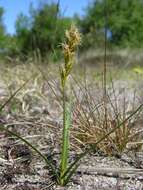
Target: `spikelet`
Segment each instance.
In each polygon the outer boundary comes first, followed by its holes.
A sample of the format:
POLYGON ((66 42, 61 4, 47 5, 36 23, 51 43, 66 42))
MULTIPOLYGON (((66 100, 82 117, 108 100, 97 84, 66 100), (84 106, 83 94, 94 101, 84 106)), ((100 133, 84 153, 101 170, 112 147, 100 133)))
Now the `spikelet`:
POLYGON ((77 47, 78 47, 79 44, 80 46, 81 40, 81 35, 78 30, 76 26, 75 25, 71 25, 70 29, 68 30, 66 30, 65 35, 65 43, 62 44, 63 53, 64 55, 64 59, 65 63, 63 67, 62 65, 60 68, 60 72, 62 87, 64 88, 66 80, 70 73, 74 63, 74 59, 77 47))

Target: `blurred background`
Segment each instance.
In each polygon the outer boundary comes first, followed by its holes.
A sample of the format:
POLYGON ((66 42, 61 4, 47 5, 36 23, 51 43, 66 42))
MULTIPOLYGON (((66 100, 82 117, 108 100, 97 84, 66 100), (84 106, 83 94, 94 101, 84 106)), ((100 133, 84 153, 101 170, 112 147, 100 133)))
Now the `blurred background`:
POLYGON ((138 72, 143 72, 141 68, 142 64, 143 54, 142 56, 143 38, 143 1, 141 0, 96 0, 75 0, 71 1, 65 0, 30 0, 21 1, 15 0, 11 1, 5 0, 0 0, 0 56, 2 61, 9 61, 15 59, 26 61, 34 56, 40 56, 43 63, 57 62, 61 60, 61 48, 60 44, 63 42, 64 32, 74 21, 82 34, 82 46, 80 47, 79 54, 83 61, 88 62, 93 65, 100 63, 104 57, 104 51, 105 45, 107 50, 107 60, 115 65, 127 67, 130 66, 138 67, 134 70, 138 72))

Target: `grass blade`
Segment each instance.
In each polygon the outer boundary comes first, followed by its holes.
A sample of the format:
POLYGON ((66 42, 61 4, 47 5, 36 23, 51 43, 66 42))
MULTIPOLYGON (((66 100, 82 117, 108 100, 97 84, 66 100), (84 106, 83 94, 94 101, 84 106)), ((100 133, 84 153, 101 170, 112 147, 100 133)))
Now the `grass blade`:
MULTIPOLYGON (((51 169, 53 173, 56 177, 57 181, 59 178, 59 177, 56 171, 56 169, 50 160, 47 159, 38 149, 26 140, 19 135, 11 131, 4 127, 5 126, 0 125, 0 129, 4 131, 5 131, 11 135, 16 137, 22 141, 34 150, 45 162, 50 168, 51 169)), ((0 108, 0 113, 4 108, 15 96, 19 91, 20 93, 20 90, 24 88, 27 83, 31 80, 31 78, 29 79, 14 92, 8 99, 0 108)))
POLYGON ((46 156, 45 156, 34 146, 22 137, 14 132, 11 131, 5 128, 4 126, 0 125, 0 129, 4 131, 5 131, 11 135, 16 137, 22 141, 34 150, 46 163, 50 168, 54 174, 57 178, 58 180, 58 176, 56 170, 56 169, 50 160, 48 160, 46 156))
POLYGON ((25 83, 18 88, 8 99, 9 100, 5 101, 3 105, 1 105, 0 109, 0 113, 4 108, 15 96, 20 90, 22 90, 31 79, 28 79, 25 83))
POLYGON ((70 182, 69 181, 71 178, 75 173, 75 172, 79 166, 79 164, 75 164, 71 171, 70 171, 66 177, 66 179, 64 181, 64 185, 66 185, 70 182))

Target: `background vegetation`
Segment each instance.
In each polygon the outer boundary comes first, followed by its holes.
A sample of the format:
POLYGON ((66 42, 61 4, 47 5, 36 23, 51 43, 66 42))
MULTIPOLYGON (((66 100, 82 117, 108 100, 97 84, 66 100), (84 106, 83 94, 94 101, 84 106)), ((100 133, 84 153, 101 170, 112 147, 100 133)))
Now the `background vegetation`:
POLYGON ((142 20, 143 14, 143 0, 115 0, 109 0, 107 5, 105 0, 93 0, 85 10, 84 12, 84 16, 80 17, 81 16, 76 15, 72 18, 68 18, 62 15, 59 4, 54 3, 42 3, 39 7, 35 8, 30 4, 29 11, 29 16, 22 14, 18 15, 15 25, 16 33, 13 35, 7 34, 3 21, 4 11, 2 7, 0 9, 0 53, 2 54, 12 56, 10 57, 20 56, 25 58, 36 53, 40 54, 42 58, 51 58, 51 53, 54 60, 60 57, 59 48, 62 41, 64 32, 69 26, 73 22, 77 22, 80 30, 83 35, 82 51, 86 49, 97 48, 104 46, 104 34, 105 28, 107 31, 108 43, 110 43, 110 47, 123 48, 141 48, 143 43, 143 18, 142 20))

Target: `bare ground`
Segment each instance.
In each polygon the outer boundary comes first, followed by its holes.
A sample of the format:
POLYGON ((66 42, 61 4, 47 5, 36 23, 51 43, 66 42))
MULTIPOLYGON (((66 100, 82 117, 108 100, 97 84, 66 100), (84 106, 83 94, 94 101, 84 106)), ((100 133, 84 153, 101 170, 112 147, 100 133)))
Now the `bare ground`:
MULTIPOLYGON (((64 187, 59 187, 54 184, 54 177, 52 176, 50 171, 40 157, 31 150, 19 140, 10 136, 10 135, 4 132, 0 132, 0 185, 1 190, 53 190, 63 189, 68 190, 134 190, 143 190, 143 151, 141 147, 140 149, 132 147, 127 150, 119 157, 108 156, 99 152, 92 153, 84 158, 68 186, 64 187)), ((53 152, 55 164, 59 165, 60 151, 60 141, 62 129, 61 125, 62 121, 62 113, 56 100, 55 102, 52 94, 48 91, 45 82, 44 84, 44 97, 36 99, 36 95, 32 100, 28 100, 33 97, 33 93, 30 97, 29 93, 25 96, 24 102, 28 101, 28 103, 22 104, 23 108, 19 110, 19 106, 15 108, 15 104, 11 104, 5 108, 5 110, 0 117, 0 124, 21 135, 34 145, 44 154, 50 159, 51 152, 52 154, 53 152), (47 104, 45 104, 45 96, 48 96, 47 104)), ((1 83, 0 92, 0 99, 2 103, 7 97, 7 89, 4 83, 1 83)), ((125 82, 119 84, 117 80, 116 86, 120 95, 129 84, 125 82)), ((70 157, 71 162, 74 158, 81 150, 80 148, 75 151, 75 147, 72 145, 70 157)), ((142 131, 143 123, 141 118, 136 124, 136 129, 142 131)), ((128 99, 132 98, 129 90, 128 99)), ((22 96, 18 96, 18 101, 22 96)), ((143 100, 139 99, 139 103, 143 100)), ((140 137, 142 140, 143 135, 140 137)), ((136 84, 137 86, 141 84, 136 84)))

